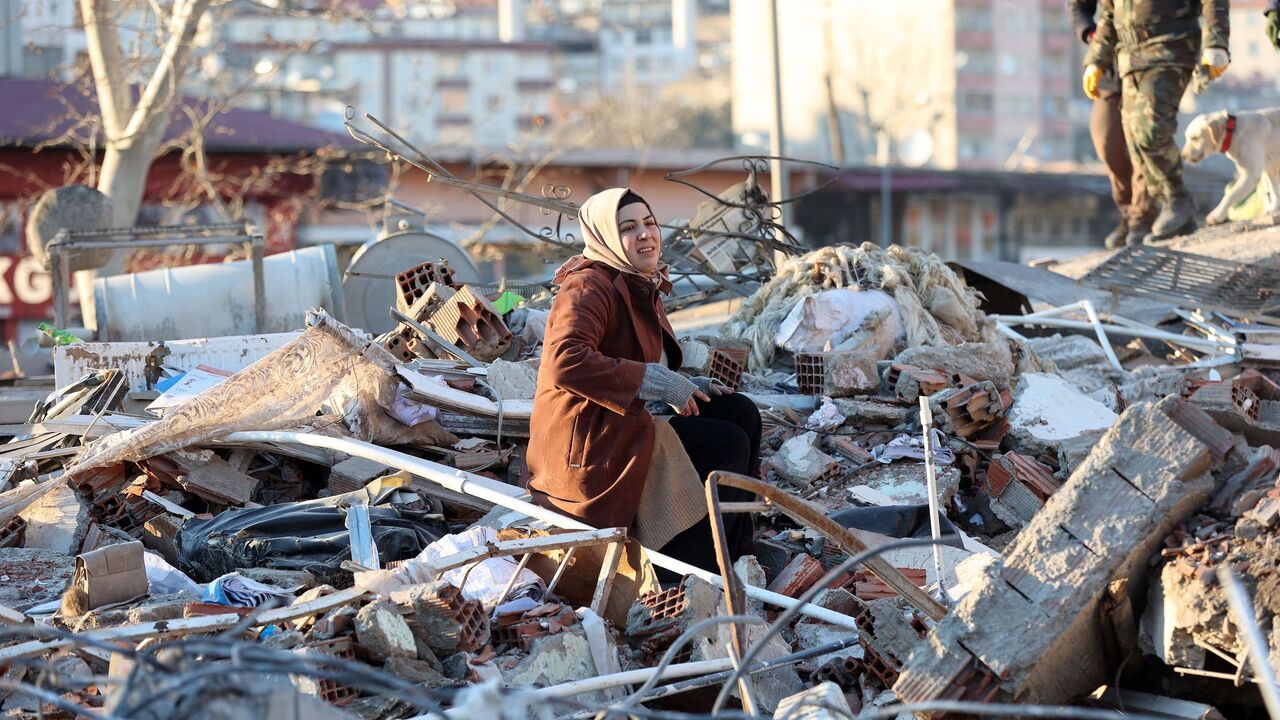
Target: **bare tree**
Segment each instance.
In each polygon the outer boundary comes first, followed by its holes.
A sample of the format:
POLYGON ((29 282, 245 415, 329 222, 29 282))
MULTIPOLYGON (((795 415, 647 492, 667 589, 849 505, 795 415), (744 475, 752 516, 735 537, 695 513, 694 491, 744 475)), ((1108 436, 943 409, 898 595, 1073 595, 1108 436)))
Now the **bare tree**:
MULTIPOLYGON (((80 0, 81 15, 85 29, 86 43, 100 109, 104 141, 104 157, 97 184, 98 189, 113 200, 113 225, 122 227, 134 224, 141 203, 149 169, 166 131, 175 104, 179 97, 179 86, 191 55, 192 43, 200 20, 212 0, 175 0, 166 17, 157 17, 165 29, 162 50, 152 73, 135 101, 127 73, 127 64, 118 23, 131 4, 109 0, 80 0)), ((156 4, 157 15, 164 11, 156 4)))

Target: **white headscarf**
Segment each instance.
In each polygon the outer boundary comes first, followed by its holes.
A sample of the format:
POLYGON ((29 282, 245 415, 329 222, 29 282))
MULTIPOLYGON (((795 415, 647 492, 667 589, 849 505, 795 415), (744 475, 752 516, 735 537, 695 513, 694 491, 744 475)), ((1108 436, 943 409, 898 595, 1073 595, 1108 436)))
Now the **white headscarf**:
MULTIPOLYGON (((654 274, 643 273, 628 260, 620 235, 617 216, 619 203, 628 192, 635 193, 628 188, 611 188, 592 195, 581 206, 578 213, 585 247, 582 257, 605 264, 622 272, 648 278, 660 287, 668 283, 668 264, 660 262, 654 274)), ((566 263, 566 267, 575 262, 576 258, 566 263)))

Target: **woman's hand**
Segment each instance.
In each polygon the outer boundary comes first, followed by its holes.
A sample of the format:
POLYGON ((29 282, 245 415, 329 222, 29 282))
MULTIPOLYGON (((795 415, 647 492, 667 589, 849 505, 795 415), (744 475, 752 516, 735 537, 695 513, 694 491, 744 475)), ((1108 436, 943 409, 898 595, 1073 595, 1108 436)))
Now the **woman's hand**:
POLYGON ((697 416, 699 413, 697 402, 702 401, 706 402, 710 400, 707 394, 700 391, 695 391, 685 406, 677 409, 678 413, 683 416, 697 416))
POLYGON ((716 397, 733 394, 733 390, 729 388, 717 380, 706 376, 696 376, 690 378, 696 387, 705 395, 711 397, 716 397))

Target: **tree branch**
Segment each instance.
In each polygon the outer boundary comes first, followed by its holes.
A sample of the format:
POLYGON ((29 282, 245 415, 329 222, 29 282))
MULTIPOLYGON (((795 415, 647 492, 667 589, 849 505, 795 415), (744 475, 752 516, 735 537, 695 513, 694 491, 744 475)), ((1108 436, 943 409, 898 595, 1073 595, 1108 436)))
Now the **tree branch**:
POLYGON ((84 24, 87 50, 90 58, 103 123, 104 133, 108 139, 124 135, 132 107, 129 85, 124 75, 126 62, 111 0, 80 0, 81 13, 84 24))

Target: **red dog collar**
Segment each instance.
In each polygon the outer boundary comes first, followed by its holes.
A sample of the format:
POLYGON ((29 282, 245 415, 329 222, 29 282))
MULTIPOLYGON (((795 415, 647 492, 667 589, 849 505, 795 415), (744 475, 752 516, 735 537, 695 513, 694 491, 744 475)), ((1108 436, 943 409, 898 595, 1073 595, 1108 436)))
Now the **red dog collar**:
POLYGON ((1226 153, 1230 148, 1232 143, 1233 135, 1237 125, 1237 119, 1233 114, 1228 114, 1227 118, 1225 135, 1221 147, 1221 152, 1226 153))

